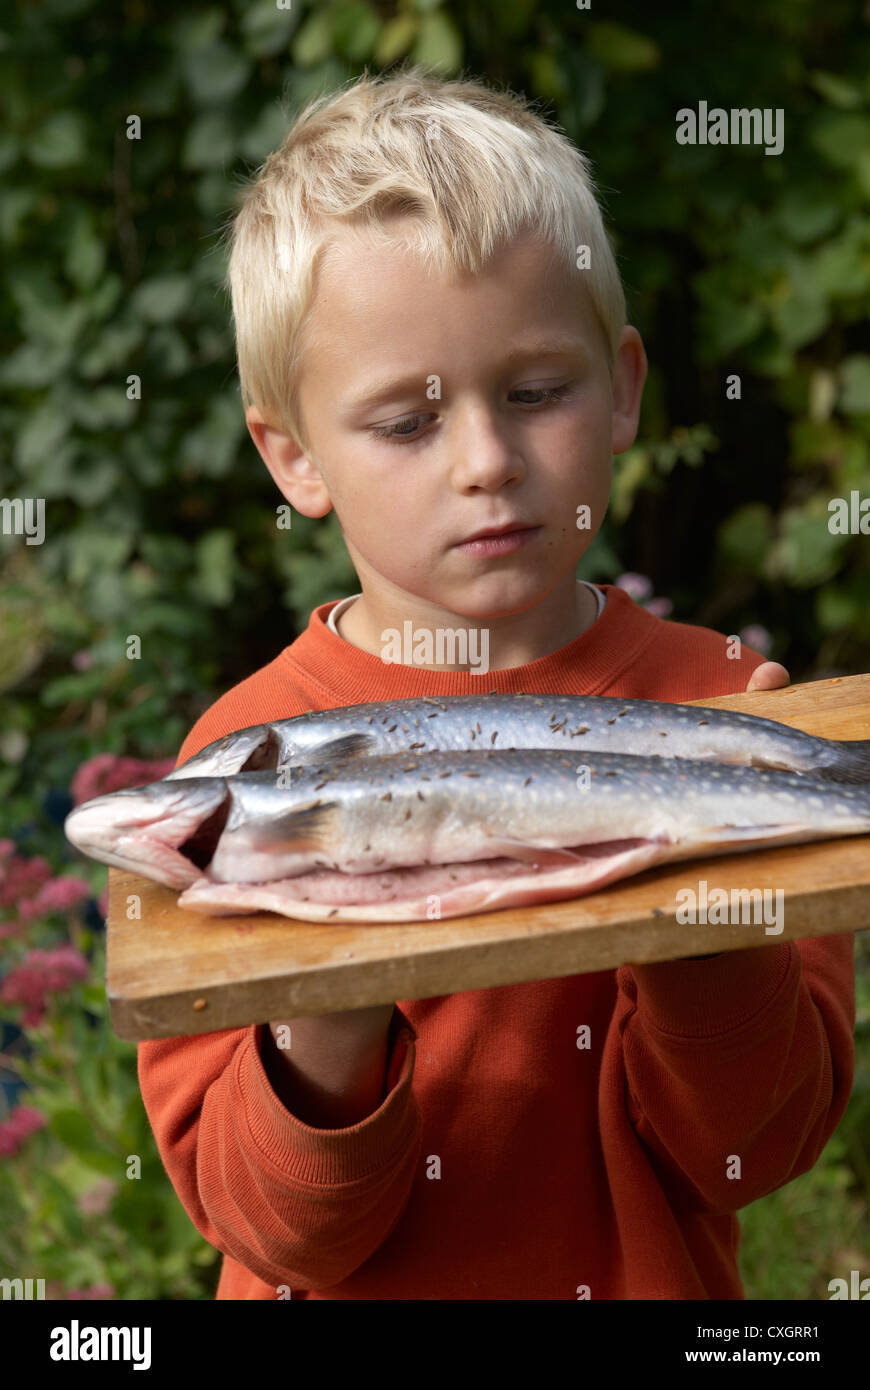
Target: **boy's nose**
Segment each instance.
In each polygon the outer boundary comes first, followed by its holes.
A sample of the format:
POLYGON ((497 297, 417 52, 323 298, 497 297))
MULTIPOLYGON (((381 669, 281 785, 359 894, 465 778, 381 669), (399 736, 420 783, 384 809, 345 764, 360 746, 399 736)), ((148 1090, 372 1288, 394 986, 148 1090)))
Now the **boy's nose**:
POLYGON ((494 412, 484 407, 477 406, 465 412, 464 418, 455 418, 452 423, 451 464, 454 480, 459 487, 497 488, 513 478, 523 476, 526 470, 526 464, 522 454, 506 423, 497 419, 494 412))

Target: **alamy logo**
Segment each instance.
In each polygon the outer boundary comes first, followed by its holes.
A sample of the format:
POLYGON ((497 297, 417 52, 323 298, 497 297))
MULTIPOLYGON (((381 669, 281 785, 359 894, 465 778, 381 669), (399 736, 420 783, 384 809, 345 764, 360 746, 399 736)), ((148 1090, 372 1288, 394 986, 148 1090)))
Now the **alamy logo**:
POLYGON ((35 1279, 31 1277, 23 1278, 11 1278, 5 1277, 0 1279, 0 1299, 45 1300, 45 1278, 35 1279))
POLYGON ((57 1326, 51 1329, 52 1342, 49 1349, 50 1358, 55 1361, 133 1361, 133 1370, 146 1370, 151 1368, 151 1327, 110 1327, 80 1326, 77 1319, 73 1319, 69 1327, 57 1326))
POLYGON ((45 530, 44 516, 45 510, 45 502, 43 498, 4 498, 0 499, 0 529, 4 535, 12 534, 25 536, 27 545, 40 545, 44 542, 45 530))
POLYGON ((729 110, 716 107, 709 109, 706 101, 700 101, 697 112, 691 108, 681 108, 676 114, 677 127, 675 140, 680 144, 765 144, 765 155, 780 155, 784 146, 783 123, 784 108, 733 108, 729 110))

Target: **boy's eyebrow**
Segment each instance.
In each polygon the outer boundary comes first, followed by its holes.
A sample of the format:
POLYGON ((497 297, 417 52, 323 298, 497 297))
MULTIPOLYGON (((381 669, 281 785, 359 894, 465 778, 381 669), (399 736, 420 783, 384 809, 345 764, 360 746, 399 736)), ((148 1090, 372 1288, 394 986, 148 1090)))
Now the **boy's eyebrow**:
MULTIPOLYGON (((362 390, 347 397, 344 404, 348 411, 371 408, 407 390, 413 390, 425 385, 429 374, 415 372, 393 377, 383 377, 375 380, 362 390)), ((552 336, 518 344, 501 359, 503 367, 510 367, 516 362, 526 359, 572 355, 588 355, 589 350, 583 339, 575 336, 552 336)))

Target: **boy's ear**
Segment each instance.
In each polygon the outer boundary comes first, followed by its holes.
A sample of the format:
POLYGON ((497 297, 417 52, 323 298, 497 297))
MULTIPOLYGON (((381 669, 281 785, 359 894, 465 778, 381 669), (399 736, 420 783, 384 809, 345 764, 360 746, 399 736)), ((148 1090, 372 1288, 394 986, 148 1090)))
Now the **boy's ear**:
POLYGON ((648 368, 647 358, 640 334, 632 325, 626 325, 621 332, 613 373, 612 453, 618 454, 629 448, 635 440, 638 427, 642 396, 648 368))
POLYGON ((292 435, 268 424, 258 408, 252 405, 244 412, 247 428, 255 445, 280 492, 300 514, 314 518, 326 515, 333 508, 323 478, 310 452, 304 450, 292 435))

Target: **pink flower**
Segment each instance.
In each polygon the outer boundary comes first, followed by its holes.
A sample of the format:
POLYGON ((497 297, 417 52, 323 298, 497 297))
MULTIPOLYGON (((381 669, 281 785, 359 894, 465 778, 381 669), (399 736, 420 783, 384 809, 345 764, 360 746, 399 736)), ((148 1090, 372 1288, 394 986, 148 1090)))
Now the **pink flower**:
POLYGON ((47 860, 41 856, 29 858, 25 856, 15 854, 7 857, 0 865, 0 906, 8 906, 14 904, 22 896, 36 894, 53 875, 53 869, 47 860))
POLYGON ((94 665, 94 659, 92 653, 84 649, 72 654, 71 663, 76 671, 84 671, 89 669, 94 665))
POLYGON ((17 1153, 24 1139, 37 1130, 44 1127, 47 1123, 46 1117, 38 1110, 30 1106, 18 1105, 7 1120, 0 1124, 0 1156, 10 1156, 17 1153))
POLYGON ((68 875, 62 875, 47 881, 34 898, 21 900, 18 905, 18 912, 26 922, 50 912, 63 912, 83 901, 91 895, 90 885, 83 879, 68 875))
POLYGON ((625 590, 636 601, 647 599, 652 595, 653 587, 651 580, 647 576, 634 572, 625 572, 617 578, 615 582, 617 586, 625 590))
POLYGON ((101 1178, 78 1198, 77 1204, 80 1211, 84 1214, 103 1214, 108 1208, 114 1195, 118 1188, 118 1183, 113 1179, 107 1176, 101 1178))
POLYGON ((16 847, 14 841, 10 839, 0 839, 0 861, 4 860, 14 853, 16 847))
POLYGON ((123 757, 110 753, 102 753, 88 760, 78 768, 73 778, 70 791, 75 805, 123 788, 139 786, 161 779, 175 767, 175 758, 148 760, 123 757))
POLYGON ((68 1291, 67 1296, 68 1300, 107 1300, 115 1298, 115 1291, 114 1286, 107 1282, 103 1282, 81 1289, 73 1289, 68 1291))
POLYGON ((743 628, 739 634, 741 641, 766 657, 772 648, 772 637, 766 628, 759 624, 751 624, 743 628))
POLYGON ((47 1006, 47 996, 68 988, 73 984, 86 978, 89 971, 88 959, 69 942, 50 950, 31 949, 22 963, 8 972, 0 987, 0 1001, 7 1003, 20 1003, 26 1005, 22 1021, 23 1026, 35 1026, 42 1022, 47 1006))
POLYGON ((651 598, 643 604, 644 608, 655 616, 663 619, 668 617, 673 609, 673 604, 670 599, 663 597, 651 598))

